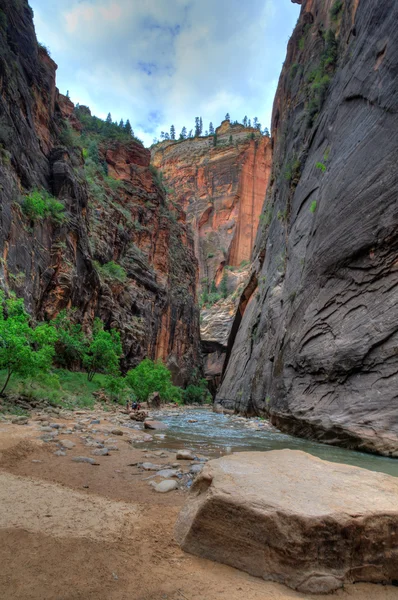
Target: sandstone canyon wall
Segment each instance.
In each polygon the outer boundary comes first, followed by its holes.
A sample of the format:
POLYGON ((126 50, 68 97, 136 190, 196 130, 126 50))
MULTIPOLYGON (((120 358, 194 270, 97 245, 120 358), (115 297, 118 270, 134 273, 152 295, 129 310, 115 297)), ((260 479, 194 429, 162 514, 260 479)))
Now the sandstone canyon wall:
POLYGON ((227 276, 228 297, 213 305, 205 304, 201 312, 201 335, 205 357, 205 372, 209 379, 218 379, 221 374, 229 335, 234 320, 239 293, 246 283, 249 265, 270 175, 272 161, 271 140, 255 129, 225 121, 216 129, 217 143, 214 147, 213 136, 192 138, 181 141, 164 141, 152 147, 152 164, 160 170, 173 202, 187 213, 187 221, 192 227, 195 243, 195 251, 199 264, 199 279, 200 289, 210 291, 212 282, 219 286, 223 275, 227 276))
POLYGON ((1 207, 0 220, 1 286, 24 297, 28 310, 38 319, 51 319, 63 308, 75 308, 78 320, 89 329, 95 316, 99 316, 107 326, 116 326, 122 334, 125 368, 135 366, 143 357, 160 358, 169 363, 177 383, 186 383, 200 365, 199 322, 196 295, 197 266, 191 237, 183 213, 168 203, 164 189, 156 180, 150 168, 150 153, 139 142, 98 139, 98 163, 103 171, 87 159, 87 151, 80 142, 82 127, 68 98, 59 94, 55 84, 56 65, 44 48, 37 44, 30 8, 25 0, 0 0, 0 185, 1 207), (67 217, 60 223, 48 218, 30 220, 23 211, 24 198, 33 189, 44 190, 62 202, 67 217), (116 264, 123 277, 116 277, 105 267, 116 264))
POLYGON ((242 298, 241 309, 229 342, 229 361, 217 400, 244 413, 268 415, 273 423, 284 430, 302 436, 387 455, 398 456, 398 180, 396 167, 398 159, 398 3, 393 0, 302 0, 300 18, 290 41, 274 105, 272 128, 274 159, 269 189, 254 250, 254 285, 242 298))

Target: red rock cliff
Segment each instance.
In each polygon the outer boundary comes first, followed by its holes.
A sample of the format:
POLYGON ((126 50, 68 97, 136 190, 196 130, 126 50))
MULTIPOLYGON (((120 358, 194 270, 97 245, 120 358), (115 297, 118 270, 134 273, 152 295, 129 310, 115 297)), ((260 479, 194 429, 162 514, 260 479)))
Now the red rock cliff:
POLYGON ((169 364, 178 383, 188 381, 194 369, 200 366, 199 339, 199 318, 196 301, 197 265, 193 250, 193 243, 182 213, 168 203, 164 189, 155 179, 149 167, 150 153, 139 143, 100 138, 92 138, 98 147, 97 163, 104 165, 100 170, 87 156, 83 125, 76 117, 73 105, 68 98, 59 94, 55 86, 56 65, 43 49, 37 46, 30 6, 23 0, 17 4, 0 0, 0 9, 3 14, 0 27, 6 28, 6 37, 0 32, 0 77, 2 92, 0 103, 0 177, 1 210, 0 219, 1 285, 24 297, 29 311, 39 318, 52 319, 61 309, 74 307, 81 322, 89 329, 95 316, 101 317, 107 326, 118 326, 122 335, 125 368, 134 366, 144 357, 161 358, 169 364), (29 220, 22 210, 24 197, 34 188, 48 192, 63 204, 66 216, 61 224, 48 218, 29 220), (122 276, 116 277, 106 267, 115 262, 122 276))
POLYGON ((254 129, 224 121, 217 130, 217 145, 214 146, 213 136, 193 138, 177 142, 165 141, 152 148, 152 162, 161 172, 174 204, 183 208, 187 216, 187 222, 192 226, 195 242, 195 253, 199 263, 199 279, 202 292, 210 291, 212 282, 219 286, 224 273, 227 275, 228 298, 202 306, 201 316, 201 335, 205 356, 205 370, 208 377, 218 384, 221 373, 228 339, 235 313, 240 290, 244 287, 256 235, 270 175, 272 159, 271 140, 254 129))

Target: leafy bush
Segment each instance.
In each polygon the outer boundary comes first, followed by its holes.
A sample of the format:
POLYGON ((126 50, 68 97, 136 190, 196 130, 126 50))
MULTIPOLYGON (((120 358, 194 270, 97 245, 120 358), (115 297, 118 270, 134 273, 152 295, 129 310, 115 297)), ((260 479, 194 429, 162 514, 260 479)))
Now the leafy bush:
POLYGON ((76 364, 81 363, 86 345, 86 340, 81 325, 74 322, 74 311, 62 310, 50 324, 55 328, 57 335, 55 346, 56 352, 56 359, 57 363, 70 369, 76 364))
POLYGON ((173 385, 171 379, 171 373, 163 363, 159 362, 155 362, 149 359, 144 359, 137 367, 129 371, 126 376, 126 381, 133 391, 140 402, 146 401, 153 392, 158 392, 163 401, 171 401, 181 403, 182 399, 182 393, 181 389, 173 385))
POLYGON ((323 174, 324 173, 326 172, 326 165, 321 162, 317 162, 315 166, 316 166, 316 168, 321 170, 323 174))
POLYGON ((58 201, 47 193, 46 191, 36 189, 23 199, 22 206, 22 211, 29 219, 34 221, 38 220, 42 220, 49 217, 56 223, 61 223, 65 217, 65 210, 63 204, 58 201))
POLYGON ((103 265, 98 264, 100 263, 95 263, 96 268, 100 275, 102 275, 105 279, 109 279, 115 281, 124 282, 127 276, 125 271, 123 267, 113 261, 111 261, 103 265))
POLYGON ((120 333, 113 329, 110 331, 105 331, 104 326, 101 320, 97 318, 94 321, 92 334, 84 353, 83 358, 83 365, 87 373, 88 381, 92 381, 96 373, 102 373, 110 375, 115 375, 119 374, 119 360, 122 354, 122 347, 120 337, 120 333))
POLYGON ((2 397, 12 376, 16 374, 25 377, 36 375, 41 372, 46 372, 50 368, 54 353, 54 345, 56 337, 54 329, 45 323, 33 328, 30 324, 30 318, 24 307, 23 299, 18 299, 12 295, 6 300, 3 292, 0 293, 0 369, 6 369, 6 376, 0 393, 2 397))
POLYGON ((310 212, 314 214, 316 210, 317 206, 317 202, 315 201, 314 200, 311 204, 310 208, 310 212))
POLYGON ((116 401, 121 404, 125 403, 126 398, 127 394, 127 386, 126 381, 122 376, 117 376, 107 375, 105 382, 105 389, 110 395, 111 401, 116 401))
POLYGON ((191 404, 195 403, 198 404, 211 403, 212 399, 211 395, 209 391, 206 379, 201 379, 198 385, 190 384, 183 392, 183 398, 184 404, 191 404))

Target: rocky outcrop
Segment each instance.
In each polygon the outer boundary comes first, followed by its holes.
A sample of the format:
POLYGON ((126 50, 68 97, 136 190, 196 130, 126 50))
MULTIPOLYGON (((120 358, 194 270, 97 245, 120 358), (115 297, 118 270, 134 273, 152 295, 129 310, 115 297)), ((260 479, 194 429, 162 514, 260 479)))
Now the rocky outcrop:
POLYGON ((398 157, 398 139, 392 133, 398 127, 398 93, 396 83, 398 60, 397 4, 391 1, 349 0, 342 2, 308 0, 302 2, 300 19, 290 41, 273 109, 274 163, 270 186, 254 251, 254 261, 259 284, 248 303, 239 328, 229 346, 230 358, 217 400, 240 411, 268 415, 274 424, 291 433, 336 444, 394 456, 398 455, 398 416, 397 403, 398 365, 398 216, 396 164, 398 157))
POLYGON ((28 310, 37 318, 52 319, 62 308, 74 308, 76 317, 88 329, 96 315, 108 326, 115 326, 121 331, 124 351, 124 368, 135 366, 143 357, 160 358, 169 364, 177 384, 189 381, 195 367, 200 369, 199 332, 199 317, 196 305, 196 284, 197 268, 192 241, 182 211, 174 209, 168 202, 163 186, 157 182, 150 168, 150 153, 139 142, 100 137, 88 138, 70 100, 59 93, 55 86, 56 66, 44 48, 38 46, 32 21, 32 12, 25 0, 15 3, 8 0, 0 0, 0 77, 2 92, 0 99, 0 176, 1 212, 0 217, 1 285, 24 297, 28 310), (65 217, 60 221, 50 217, 30 218, 23 211, 24 199, 34 188, 55 197, 64 205, 65 217), (98 155, 90 158, 85 144, 98 145, 98 155))
POLYGON ((200 291, 210 291, 212 282, 219 286, 222 278, 226 275, 229 295, 227 301, 203 308, 201 316, 201 338, 205 342, 204 349, 206 354, 209 344, 219 346, 216 355, 212 352, 205 358, 206 372, 209 379, 219 382, 228 338, 239 297, 248 275, 247 266, 250 260, 271 170, 272 155, 270 138, 260 135, 258 130, 225 121, 216 130, 216 146, 214 136, 192 138, 177 142, 166 141, 152 147, 152 164, 160 170, 173 202, 183 208, 194 233, 195 253, 199 263, 200 291))
POLYGON ((303 593, 328 593, 350 583, 360 582, 391 583, 398 579, 398 548, 396 542, 398 531, 398 478, 354 467, 326 462, 303 452, 284 450, 261 453, 239 453, 208 462, 195 480, 189 497, 178 519, 175 532, 177 541, 187 552, 227 564, 256 576, 282 583, 303 593))

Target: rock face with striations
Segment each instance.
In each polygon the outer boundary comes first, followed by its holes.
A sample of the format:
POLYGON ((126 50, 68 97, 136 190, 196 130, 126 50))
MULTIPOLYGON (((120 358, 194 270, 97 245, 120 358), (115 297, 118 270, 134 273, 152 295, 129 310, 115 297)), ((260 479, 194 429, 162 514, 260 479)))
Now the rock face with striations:
POLYGON ((228 338, 236 310, 238 292, 244 284, 248 275, 247 266, 250 260, 271 170, 272 155, 270 138, 261 135, 256 129, 225 121, 216 130, 217 145, 215 147, 213 136, 192 138, 177 142, 166 141, 152 147, 152 164, 161 171, 173 201, 186 211, 188 222, 192 227, 194 233, 195 253, 199 263, 199 278, 201 291, 210 290, 213 281, 218 287, 223 276, 227 276, 228 300, 202 310, 202 321, 201 336, 206 357, 206 374, 217 378, 221 373, 228 338))
POLYGON ((229 361, 218 397, 220 402, 241 412, 268 415, 274 424, 286 431, 302 436, 387 455, 398 456, 398 185, 396 167, 398 155, 398 94, 396 80, 398 69, 398 4, 390 0, 346 0, 341 3, 320 0, 302 1, 300 18, 290 41, 274 105, 272 126, 274 151, 273 173, 254 252, 255 273, 259 284, 244 300, 244 306, 229 341, 229 361))
POLYGON ((224 563, 265 579, 280 582, 304 593, 327 593, 354 582, 390 583, 398 579, 398 478, 354 467, 326 462, 300 451, 283 450, 263 453, 239 453, 209 462, 195 480, 185 506, 180 514, 176 527, 176 539, 187 552, 224 563))
MULTIPOLYGON (((126 368, 134 366, 145 356, 167 360, 177 383, 187 382, 194 367, 200 366, 199 317, 196 302, 197 265, 190 235, 182 211, 174 209, 167 201, 165 192, 155 179, 150 169, 150 152, 136 141, 98 138, 98 155, 90 162, 81 135, 85 133, 83 121, 78 119, 72 102, 60 94, 55 85, 56 65, 44 49, 37 44, 31 10, 26 1, 0 0, 0 76, 2 91, 0 99, 0 179, 1 211, 0 218, 1 286, 23 296, 30 313, 40 319, 52 319, 63 308, 75 308, 77 318, 88 330, 97 315, 109 326, 115 326, 121 330, 126 368), (23 212, 24 198, 34 189, 54 195, 64 206, 66 217, 60 223, 50 217, 31 219, 23 212)), ((89 110, 81 107, 80 113, 90 116, 89 110)))

